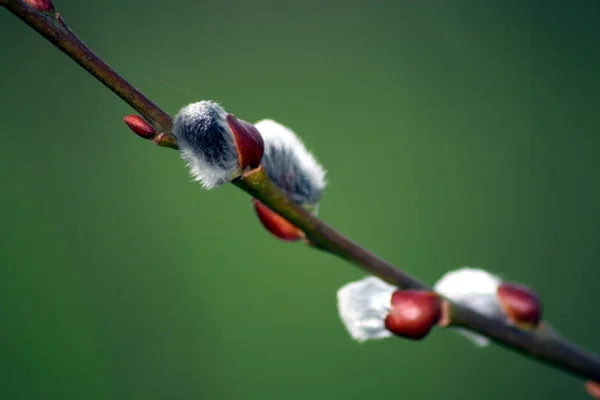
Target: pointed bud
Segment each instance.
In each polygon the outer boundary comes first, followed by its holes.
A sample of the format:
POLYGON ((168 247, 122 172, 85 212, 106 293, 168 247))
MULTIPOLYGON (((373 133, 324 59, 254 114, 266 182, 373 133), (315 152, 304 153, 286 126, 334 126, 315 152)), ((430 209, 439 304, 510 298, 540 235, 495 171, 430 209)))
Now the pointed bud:
POLYGON ((508 318, 521 327, 530 328, 536 327, 541 319, 542 311, 542 305, 537 295, 530 289, 520 284, 503 282, 498 288, 497 293, 498 299, 503 310, 508 318))
POLYGON ((596 399, 600 399, 600 384, 592 381, 588 381, 585 385, 585 388, 587 392, 592 398, 596 399))
POLYGON ((134 133, 145 139, 150 139, 154 138, 156 134, 156 130, 144 119, 140 116, 136 115, 129 115, 123 118, 124 121, 134 133))
POLYGON ((24 0, 25 4, 26 3, 30 6, 38 11, 43 12, 50 13, 54 13, 55 11, 52 1, 48 0, 24 0))
POLYGON ((400 290, 393 293, 391 300, 391 310, 385 319, 385 327, 394 334, 413 340, 418 340, 422 339, 428 335, 432 327, 436 325, 441 317, 441 304, 440 299, 435 293, 426 291, 414 290, 400 290))
POLYGON ((255 124, 264 141, 264 155, 262 161, 262 165, 269 177, 277 187, 293 200, 309 209, 316 214, 317 206, 326 185, 325 172, 323 168, 306 148, 300 139, 289 129, 271 120, 263 120, 255 124))
POLYGON ((244 170, 257 168, 260 165, 264 150, 264 144, 262 136, 256 128, 251 124, 242 120, 238 120, 233 114, 228 114, 226 118, 230 129, 233 135, 238 155, 240 167, 244 170))
POLYGON ((253 198, 254 207, 259 219, 264 227, 272 234, 279 239, 291 242, 299 240, 304 236, 302 231, 297 228, 278 214, 270 209, 259 201, 253 198))

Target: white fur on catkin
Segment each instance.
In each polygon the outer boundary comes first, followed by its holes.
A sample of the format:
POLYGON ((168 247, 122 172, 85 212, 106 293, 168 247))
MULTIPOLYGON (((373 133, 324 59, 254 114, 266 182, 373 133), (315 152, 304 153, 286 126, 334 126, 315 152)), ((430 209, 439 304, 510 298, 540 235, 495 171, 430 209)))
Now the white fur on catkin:
POLYGON ((174 119, 174 133, 182 157, 188 164, 194 180, 199 181, 207 190, 228 182, 241 175, 234 138, 226 120, 226 113, 220 105, 211 101, 203 101, 187 105, 181 109, 174 119))
MULTIPOLYGON (((497 296, 497 290, 502 281, 500 278, 482 269, 464 267, 457 270, 448 272, 435 284, 434 289, 437 293, 457 303, 470 308, 490 318, 504 320, 505 317, 497 296)), ((485 337, 466 329, 458 329, 458 331, 470 339, 478 346, 482 347, 489 345, 489 339, 485 337)))
POLYGON ((340 288, 337 293, 338 312, 343 323, 351 337, 360 342, 372 339, 380 339, 392 336, 391 332, 386 329, 384 321, 391 308, 391 299, 392 293, 399 289, 375 277, 368 277, 361 280, 349 283, 340 288))
POLYGON ((264 155, 262 161, 262 165, 271 180, 292 199, 300 204, 316 206, 320 199, 326 184, 324 169, 307 149, 300 139, 288 128, 272 120, 262 120, 255 124, 264 139, 264 155))

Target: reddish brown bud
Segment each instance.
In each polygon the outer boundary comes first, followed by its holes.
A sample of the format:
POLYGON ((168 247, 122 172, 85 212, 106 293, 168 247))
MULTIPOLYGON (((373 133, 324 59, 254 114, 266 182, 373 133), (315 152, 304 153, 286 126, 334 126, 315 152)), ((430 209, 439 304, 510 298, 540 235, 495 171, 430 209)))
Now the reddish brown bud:
POLYGON ((279 239, 291 242, 301 239, 304 235, 300 230, 278 214, 273 211, 256 199, 253 199, 254 207, 259 219, 264 227, 272 234, 279 239))
POLYGON ((498 286, 497 294, 499 302, 506 316, 516 324, 523 327, 529 328, 536 327, 541 319, 542 313, 542 305, 536 293, 527 287, 519 284, 503 282, 498 286))
POLYGON ((130 129, 141 137, 145 139, 153 139, 156 135, 156 130, 145 120, 141 117, 137 115, 129 115, 124 118, 124 122, 128 125, 130 129))
POLYGON ((48 0, 24 0, 25 4, 26 3, 30 6, 38 11, 43 12, 50 13, 54 13, 55 11, 52 1, 48 0))
POLYGON ((600 399, 600 384, 592 381, 588 381, 585 385, 585 388, 587 392, 592 398, 596 399, 600 399))
POLYGON ((238 120, 233 114, 227 114, 227 122, 232 132, 237 150, 239 159, 239 165, 243 170, 256 168, 260 165, 264 151, 264 144, 262 136, 256 128, 251 124, 242 120, 238 120))
POLYGON ((391 332, 400 336, 415 340, 419 340, 427 336, 433 326, 439 322, 441 317, 441 304, 440 299, 435 293, 426 291, 416 290, 400 290, 393 293, 391 299, 391 310, 385 320, 385 327, 391 332))

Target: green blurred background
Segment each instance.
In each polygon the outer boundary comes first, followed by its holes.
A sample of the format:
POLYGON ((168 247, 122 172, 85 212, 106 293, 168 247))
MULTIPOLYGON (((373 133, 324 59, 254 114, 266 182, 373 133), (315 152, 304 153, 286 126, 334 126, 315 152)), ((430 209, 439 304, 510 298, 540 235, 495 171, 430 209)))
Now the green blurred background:
MULTIPOLYGON (((320 207, 323 218, 357 241, 429 283, 460 265, 480 266, 536 288, 545 301, 547 318, 568 337, 598 352, 599 312, 600 132, 600 2, 385 1, 207 2, 184 0, 175 2, 55 0, 55 5, 75 31, 107 61, 171 114, 193 100, 214 99, 245 120, 274 118, 297 131, 328 169, 330 184, 320 207)), ((0 151, 0 275, 0 399, 436 399, 586 399, 579 380, 495 346, 479 351, 454 333, 439 331, 420 344, 394 339, 360 345, 349 339, 337 316, 335 290, 364 274, 336 258, 300 246, 278 242, 260 228, 246 195, 230 185, 207 193, 191 181, 179 155, 138 139, 121 121, 132 109, 6 10, 0 12, 2 43, 0 99, 3 141, 0 151)))

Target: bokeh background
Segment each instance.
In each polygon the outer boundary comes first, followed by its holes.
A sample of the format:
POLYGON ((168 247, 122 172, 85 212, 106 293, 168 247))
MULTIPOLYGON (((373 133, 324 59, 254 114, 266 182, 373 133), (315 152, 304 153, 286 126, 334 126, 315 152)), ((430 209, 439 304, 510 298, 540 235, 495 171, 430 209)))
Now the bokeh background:
MULTIPOLYGON (((175 2, 55 0, 56 7, 79 35, 121 73, 172 114, 189 101, 215 99, 244 120, 273 118, 295 129, 326 166, 330 183, 321 205, 321 217, 351 237, 429 283, 460 265, 482 266, 505 277, 533 285, 544 299, 548 319, 572 340, 599 352, 600 134, 600 3, 596 1, 558 2, 398 1, 204 2, 185 0, 175 2)), ((420 344, 394 339, 360 345, 351 340, 338 319, 334 295, 340 286, 364 274, 338 259, 306 248, 276 241, 260 228, 246 195, 230 185, 207 193, 193 183, 177 153, 156 147, 134 136, 121 121, 132 109, 4 9, 0 17, 2 39, 0 109, 3 142, 0 151, 0 399, 18 399, 410 399, 585 399, 581 381, 496 346, 480 351, 454 333, 439 331, 420 344)))

